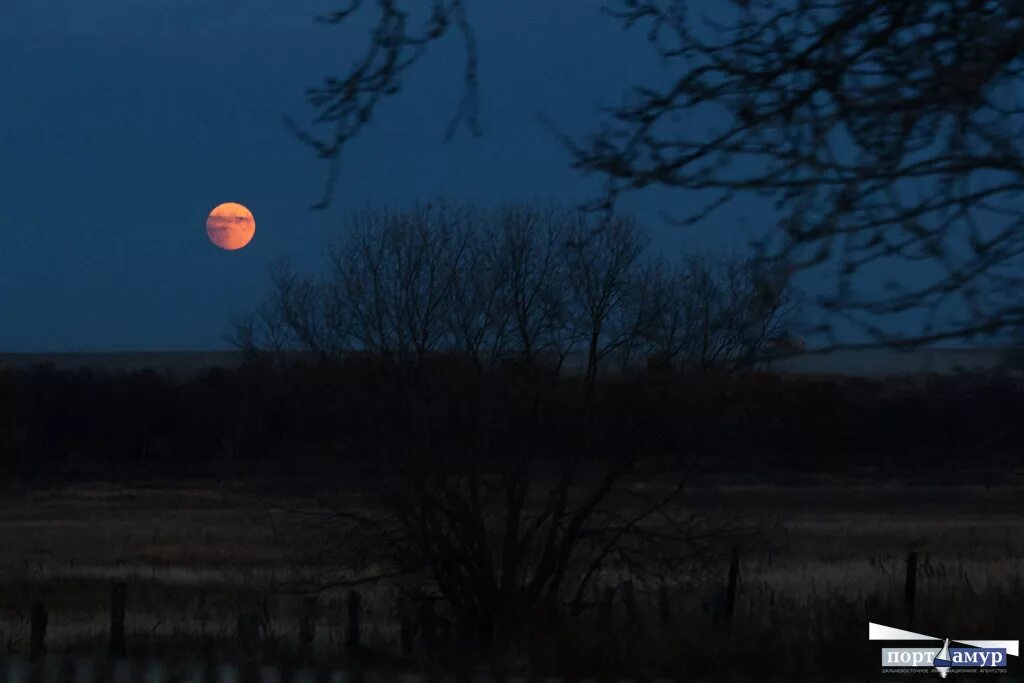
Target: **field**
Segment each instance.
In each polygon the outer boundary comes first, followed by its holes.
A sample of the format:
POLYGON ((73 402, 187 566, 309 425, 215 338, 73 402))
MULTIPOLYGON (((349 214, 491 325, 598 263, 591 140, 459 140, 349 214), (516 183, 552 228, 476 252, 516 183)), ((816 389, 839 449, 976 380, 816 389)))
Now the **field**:
MULTIPOLYGON (((725 478, 703 481, 686 500, 696 511, 739 530, 735 537, 722 539, 721 555, 668 584, 662 599, 659 586, 635 585, 637 612, 616 592, 609 612, 596 608, 573 631, 584 638, 540 637, 530 656, 532 667, 558 673, 595 667, 608 671, 639 661, 646 670, 711 674, 725 670, 756 674, 762 667, 792 676, 833 671, 856 675, 878 665, 877 645, 866 643, 867 619, 904 628, 908 622, 905 589, 907 553, 917 551, 914 627, 941 637, 1017 638, 1024 605, 1024 518, 1019 510, 1024 484, 1019 476, 988 486, 932 477, 926 486, 898 480, 884 485, 820 476, 796 486, 725 478), (730 547, 739 548, 739 580, 734 618, 724 625, 722 607, 730 547)), ((260 622, 264 660, 294 658, 306 599, 293 589, 297 581, 318 581, 331 569, 309 556, 313 537, 298 510, 314 506, 299 486, 290 495, 268 493, 268 482, 196 483, 84 484, 38 490, 8 486, 0 498, 0 644, 3 655, 28 653, 30 605, 41 602, 49 613, 47 644, 51 653, 98 654, 106 653, 112 582, 127 581, 127 644, 131 656, 157 658, 185 652, 213 658, 237 659, 239 614, 255 614, 260 622)), ((398 665, 400 633, 396 591, 390 586, 362 586, 363 642, 374 661, 398 665)), ((315 640, 305 656, 332 663, 346 662, 347 589, 323 592, 318 598, 315 640)), ((514 669, 525 661, 523 653, 511 653, 504 664, 514 669)), ((412 657, 420 662, 431 655, 418 649, 412 657)))

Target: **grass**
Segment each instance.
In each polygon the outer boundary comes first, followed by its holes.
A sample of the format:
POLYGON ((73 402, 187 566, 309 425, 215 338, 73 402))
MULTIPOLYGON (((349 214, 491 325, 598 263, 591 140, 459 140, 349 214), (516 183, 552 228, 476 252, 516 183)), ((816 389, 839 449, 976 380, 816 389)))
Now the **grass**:
MULTIPOLYGON (((877 675, 878 645, 866 642, 867 619, 899 627, 909 625, 903 599, 907 551, 920 552, 914 627, 937 636, 1013 638, 1024 612, 1024 519, 1018 510, 1022 489, 1012 478, 997 486, 879 485, 823 478, 801 486, 721 480, 707 483, 687 499, 692 506, 722 518, 757 519, 757 533, 744 539, 737 604, 732 622, 725 621, 720 603, 727 569, 723 563, 698 568, 670 586, 672 621, 662 624, 656 606, 656 587, 637 586, 640 613, 632 619, 617 598, 610 617, 599 618, 594 610, 569 629, 540 624, 513 647, 495 656, 493 665, 540 673, 679 673, 717 677, 736 675, 797 678, 877 675)), ((296 652, 303 596, 275 593, 271 587, 294 578, 313 578, 327 568, 294 561, 302 530, 293 518, 280 512, 303 501, 267 494, 265 485, 158 484, 129 487, 94 485, 37 491, 6 490, 0 497, 0 654, 26 654, 31 603, 44 602, 50 614, 48 645, 53 653, 96 654, 105 653, 111 582, 128 581, 127 643, 133 656, 164 657, 186 651, 224 659, 238 658, 236 631, 239 612, 258 612, 265 633, 264 658, 287 659, 296 652)), ((373 651, 390 656, 398 651, 397 597, 392 587, 364 587, 364 643, 373 651)), ((323 663, 345 663, 346 595, 341 591, 323 594, 313 655, 323 663)))

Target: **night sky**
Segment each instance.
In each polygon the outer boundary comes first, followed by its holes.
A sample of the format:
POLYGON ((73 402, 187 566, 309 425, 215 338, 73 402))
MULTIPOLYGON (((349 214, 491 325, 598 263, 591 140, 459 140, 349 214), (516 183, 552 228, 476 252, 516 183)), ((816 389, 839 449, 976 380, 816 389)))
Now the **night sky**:
MULTIPOLYGON (((452 143, 442 138, 461 94, 462 47, 457 34, 436 47, 398 97, 388 101, 369 129, 347 149, 333 205, 326 211, 311 211, 323 189, 326 167, 283 126, 284 115, 305 123, 312 116, 302 92, 326 75, 340 75, 364 46, 365 34, 356 26, 338 28, 312 21, 333 3, 268 0, 4 0, 0 5, 0 221, 0 351, 163 350, 224 348, 231 317, 249 311, 266 291, 268 265, 284 257, 307 269, 318 268, 325 245, 338 234, 347 212, 373 202, 401 206, 438 197, 460 200, 541 200, 573 205, 597 190, 599 184, 570 170, 568 153, 537 118, 542 114, 572 134, 593 129, 600 103, 617 103, 627 85, 662 75, 639 33, 628 34, 591 4, 547 0, 477 3, 473 16, 481 51, 483 138, 474 139, 463 129, 452 143), (209 243, 204 228, 205 217, 216 204, 241 201, 256 214, 257 236, 246 249, 228 254, 209 243)), ((678 195, 649 193, 630 198, 628 207, 649 226, 657 247, 736 248, 750 235, 743 205, 732 207, 699 228, 682 229, 659 220, 660 213, 677 209, 678 195)))

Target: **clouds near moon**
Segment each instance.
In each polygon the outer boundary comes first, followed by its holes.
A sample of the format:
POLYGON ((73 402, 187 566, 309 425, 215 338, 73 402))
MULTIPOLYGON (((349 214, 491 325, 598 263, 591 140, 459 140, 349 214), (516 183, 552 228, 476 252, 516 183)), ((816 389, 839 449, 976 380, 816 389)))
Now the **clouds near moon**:
POLYGON ((220 205, 213 209, 206 222, 206 231, 211 242, 220 248, 231 251, 242 249, 252 240, 255 232, 255 221, 251 212, 244 206, 238 203, 229 202, 220 205))

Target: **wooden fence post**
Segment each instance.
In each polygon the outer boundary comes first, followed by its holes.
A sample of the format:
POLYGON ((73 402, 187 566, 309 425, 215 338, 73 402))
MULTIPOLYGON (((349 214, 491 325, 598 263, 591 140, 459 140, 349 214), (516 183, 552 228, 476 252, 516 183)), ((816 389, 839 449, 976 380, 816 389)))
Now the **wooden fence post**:
POLYGON ((635 595, 634 586, 632 579, 628 579, 621 583, 623 603, 626 610, 627 616, 630 621, 635 621, 637 614, 637 607, 635 595))
POLYGON ((435 647, 436 639, 436 632, 437 624, 433 601, 428 597, 423 597, 420 602, 418 618, 423 647, 427 654, 431 653, 435 647))
POLYGON ((408 597, 404 595, 399 597, 398 608, 398 612, 400 624, 400 631, 401 653, 403 657, 412 657, 414 646, 414 625, 411 605, 408 597))
POLYGON ((735 610, 737 586, 738 582, 740 557, 738 548, 734 547, 732 551, 726 589, 724 608, 725 619, 727 624, 731 624, 735 610))
POLYGON ((659 587, 659 610, 660 620, 663 626, 668 626, 671 621, 671 610, 669 592, 667 585, 664 582, 659 587))
POLYGON ((247 658, 255 656, 259 652, 260 629, 260 618, 258 613, 250 612, 239 614, 238 621, 238 636, 239 646, 243 656, 247 658))
POLYGON ((906 566, 905 595, 905 606, 907 621, 910 627, 913 627, 914 623, 917 565, 917 551, 912 551, 908 554, 906 566))
POLYGON ((113 585, 111 600, 110 648, 109 653, 112 659, 125 658, 125 619, 126 583, 118 582, 113 585))
POLYGON ((350 654, 355 654, 360 649, 361 641, 361 597, 358 591, 352 590, 348 596, 348 616, 346 640, 346 645, 350 654))
POLYGON ((303 604, 303 611, 300 619, 299 634, 300 648, 306 658, 311 656, 315 640, 316 632, 317 610, 317 598, 314 596, 307 597, 303 604))
POLYGON ((606 587, 601 604, 600 615, 602 620, 606 621, 610 619, 612 612, 615 590, 613 587, 606 587))
POLYGON ((47 651, 45 642, 48 623, 48 614, 43 604, 37 602, 31 605, 30 640, 30 655, 32 659, 37 659, 45 655, 47 651))

